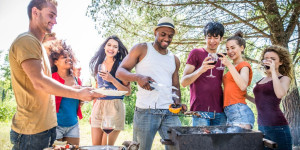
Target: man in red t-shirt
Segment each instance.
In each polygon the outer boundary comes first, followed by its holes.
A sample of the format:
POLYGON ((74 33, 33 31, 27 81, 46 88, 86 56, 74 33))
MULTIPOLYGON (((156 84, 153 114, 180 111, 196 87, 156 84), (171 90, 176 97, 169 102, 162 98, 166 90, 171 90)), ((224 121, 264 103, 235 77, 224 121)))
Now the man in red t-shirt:
POLYGON ((223 38, 224 32, 224 27, 221 23, 215 22, 209 22, 204 29, 204 33, 206 44, 206 48, 194 49, 189 54, 187 61, 181 81, 181 85, 184 87, 190 85, 190 111, 197 111, 202 117, 193 116, 193 126, 206 126, 221 125, 225 125, 226 121, 226 117, 223 111, 223 92, 221 87, 222 83, 223 70, 217 70, 214 66, 219 66, 221 62, 219 59, 215 65, 211 65, 208 63, 213 63, 208 56, 209 53, 216 53, 218 47, 223 38), (206 77, 213 73, 214 78, 206 77), (209 70, 212 69, 212 72, 209 70))

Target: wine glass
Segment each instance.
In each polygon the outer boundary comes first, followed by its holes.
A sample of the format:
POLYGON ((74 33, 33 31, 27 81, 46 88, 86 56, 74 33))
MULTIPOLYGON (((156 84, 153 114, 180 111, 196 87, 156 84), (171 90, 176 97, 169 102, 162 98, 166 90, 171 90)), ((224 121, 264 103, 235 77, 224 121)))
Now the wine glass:
MULTIPOLYGON (((101 63, 103 64, 99 64, 98 67, 98 73, 104 72, 108 72, 107 71, 105 64, 101 63)), ((103 86, 106 86, 104 87, 108 86, 106 83, 106 81, 102 79, 103 81, 103 86)))
POLYGON ((106 150, 110 149, 109 148, 108 143, 109 138, 109 134, 115 129, 115 124, 113 123, 112 116, 104 116, 103 120, 102 121, 102 129, 107 135, 107 141, 106 150))
MULTIPOLYGON (((226 69, 224 68, 226 67, 223 67, 222 63, 222 59, 220 65, 220 66, 215 69, 222 70, 226 69)), ((226 56, 227 54, 228 53, 224 50, 226 49, 221 49, 220 52, 221 53, 226 56)), ((218 54, 216 55, 219 57, 224 57, 222 55, 218 54)))
MULTIPOLYGON (((89 78, 85 81, 86 80, 82 80, 84 81, 82 84, 83 89, 84 88, 88 87, 92 87, 91 79, 89 78)), ((89 103, 89 101, 82 101, 80 102, 84 104, 85 103, 89 103)))
MULTIPOLYGON (((210 57, 209 61, 213 61, 213 63, 207 63, 210 65, 215 65, 217 63, 218 59, 218 58, 217 54, 213 53, 209 53, 208 56, 209 57, 210 57)), ((212 74, 212 70, 211 68, 211 72, 209 76, 206 76, 210 78, 215 78, 214 74, 213 76, 212 74)))
POLYGON ((266 63, 271 61, 268 60, 262 60, 262 62, 261 63, 265 70, 271 69, 269 68, 271 67, 265 64, 266 63))

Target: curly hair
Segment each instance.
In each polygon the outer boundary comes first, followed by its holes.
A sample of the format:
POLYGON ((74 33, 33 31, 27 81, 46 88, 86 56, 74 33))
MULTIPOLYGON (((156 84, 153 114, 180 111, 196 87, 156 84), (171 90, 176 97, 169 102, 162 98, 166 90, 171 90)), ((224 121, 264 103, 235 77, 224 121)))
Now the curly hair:
POLYGON ((282 62, 282 65, 279 66, 279 73, 283 74, 282 75, 290 77, 292 80, 292 62, 291 57, 288 50, 285 48, 281 46, 276 45, 272 45, 264 49, 261 56, 261 60, 265 59, 264 58, 265 53, 270 52, 275 52, 279 57, 279 61, 282 62))
MULTIPOLYGON (((75 60, 74 54, 71 47, 70 46, 66 44, 64 40, 55 40, 50 47, 50 60, 51 58, 53 63, 54 62, 59 59, 60 56, 63 55, 69 55, 70 58, 73 65, 74 64, 76 63, 76 58, 75 60), (67 54, 66 52, 67 50, 67 54)), ((56 65, 53 65, 51 68, 52 73, 57 72, 58 69, 56 65)), ((72 66, 69 71, 70 74, 72 74, 72 66)))

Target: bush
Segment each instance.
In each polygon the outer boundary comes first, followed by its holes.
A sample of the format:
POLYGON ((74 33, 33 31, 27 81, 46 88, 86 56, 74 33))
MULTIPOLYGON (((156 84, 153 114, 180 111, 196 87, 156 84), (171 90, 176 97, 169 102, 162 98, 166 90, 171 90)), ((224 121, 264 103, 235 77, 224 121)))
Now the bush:
POLYGON ((135 111, 136 96, 137 86, 136 82, 131 82, 131 94, 130 96, 126 96, 124 99, 125 107, 126 111, 126 115, 125 122, 127 124, 131 124, 133 123, 134 109, 135 111))
POLYGON ((81 108, 82 113, 83 117, 82 120, 85 121, 89 121, 89 117, 91 116, 92 107, 93 103, 92 101, 88 103, 84 103, 82 107, 81 108))
POLYGON ((13 99, 9 100, 8 100, 1 102, 0 103, 0 122, 4 122, 9 121, 11 120, 16 111, 16 101, 13 99))

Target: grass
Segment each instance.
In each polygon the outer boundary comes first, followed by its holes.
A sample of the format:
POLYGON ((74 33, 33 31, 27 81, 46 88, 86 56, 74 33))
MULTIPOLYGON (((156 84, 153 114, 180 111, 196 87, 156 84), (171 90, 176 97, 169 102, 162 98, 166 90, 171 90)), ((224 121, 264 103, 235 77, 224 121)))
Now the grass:
MULTIPOLYGON (((10 138, 11 122, 0 122, 0 150, 11 150, 12 146, 12 145, 10 142, 10 138)), ((80 123, 80 145, 83 146, 88 146, 92 145, 91 138, 91 131, 90 126, 88 122, 83 120, 83 121, 78 122, 80 123)), ((125 128, 125 130, 121 132, 115 144, 115 145, 120 146, 122 145, 123 141, 130 140, 128 141, 132 141, 133 134, 131 125, 126 125, 125 128)), ((164 147, 160 142, 160 136, 157 134, 155 137, 152 147, 152 149, 158 150, 162 150, 165 148, 164 147)))
POLYGON ((10 135, 11 123, 1 122, 0 123, 0 150, 8 150, 12 148, 12 144, 10 142, 10 135))

